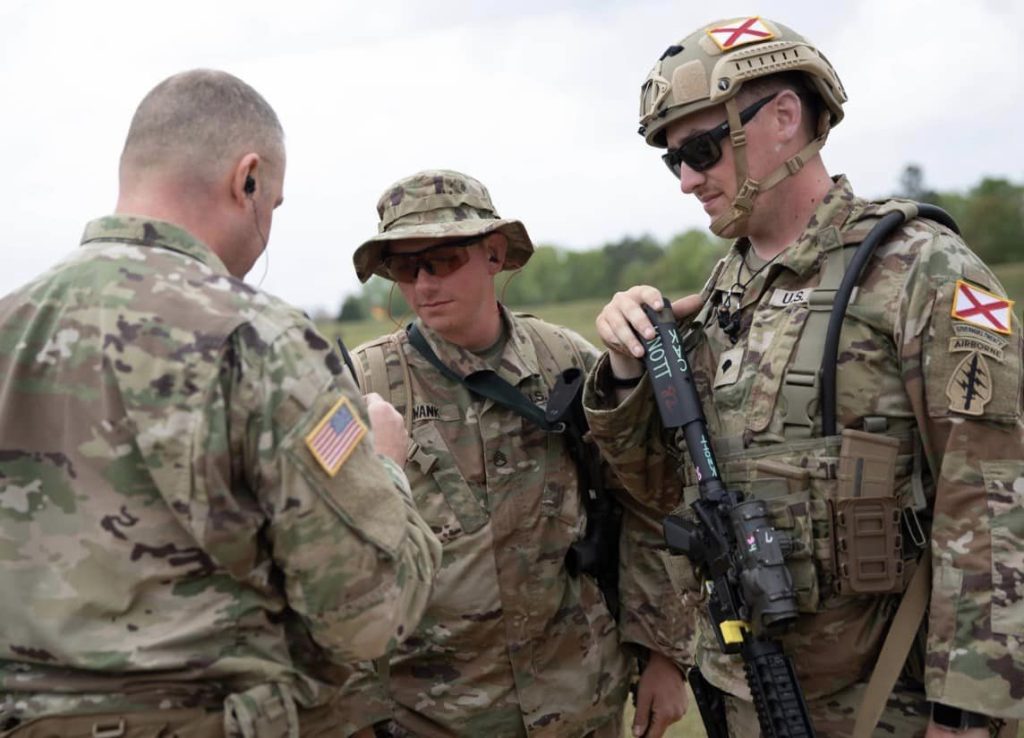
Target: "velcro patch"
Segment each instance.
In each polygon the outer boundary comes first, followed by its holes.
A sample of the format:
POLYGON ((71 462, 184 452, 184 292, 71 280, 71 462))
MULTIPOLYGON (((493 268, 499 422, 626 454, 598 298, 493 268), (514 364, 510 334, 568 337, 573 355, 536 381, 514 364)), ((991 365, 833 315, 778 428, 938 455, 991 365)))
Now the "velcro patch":
POLYGON ((305 443, 313 456, 328 475, 333 478, 367 432, 366 427, 353 409, 347 398, 343 396, 331 408, 309 433, 305 436, 305 443))
POLYGON ((950 402, 949 409, 954 412, 975 416, 982 415, 986 404, 991 400, 993 392, 992 376, 984 357, 977 352, 972 352, 961 361, 954 371, 946 387, 946 395, 950 402))
POLYGON ((778 307, 784 307, 795 304, 804 303, 808 301, 810 295, 813 290, 809 288, 793 291, 789 291, 778 288, 773 291, 770 300, 770 305, 778 307))
POLYGON ((727 51, 751 43, 767 41, 774 38, 774 33, 761 21, 758 16, 734 19, 720 26, 706 29, 706 33, 715 43, 721 51, 727 51))
POLYGON ((953 319, 1004 335, 1012 335, 1011 320, 1013 301, 975 286, 963 280, 957 280, 952 302, 951 315, 953 319))

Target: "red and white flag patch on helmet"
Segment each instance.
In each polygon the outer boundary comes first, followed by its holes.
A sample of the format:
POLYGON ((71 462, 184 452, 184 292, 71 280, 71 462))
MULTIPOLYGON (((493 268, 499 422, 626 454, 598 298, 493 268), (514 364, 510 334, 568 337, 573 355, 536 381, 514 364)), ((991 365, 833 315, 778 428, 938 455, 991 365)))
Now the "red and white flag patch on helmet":
POLYGON ((953 318, 987 330, 1010 336, 1012 330, 1011 325, 1012 307, 1015 302, 972 285, 962 280, 957 280, 955 288, 951 312, 953 318))
POLYGON ((757 16, 753 17, 739 18, 725 23, 719 27, 709 28, 706 32, 722 51, 727 51, 751 43, 769 40, 775 35, 757 16))

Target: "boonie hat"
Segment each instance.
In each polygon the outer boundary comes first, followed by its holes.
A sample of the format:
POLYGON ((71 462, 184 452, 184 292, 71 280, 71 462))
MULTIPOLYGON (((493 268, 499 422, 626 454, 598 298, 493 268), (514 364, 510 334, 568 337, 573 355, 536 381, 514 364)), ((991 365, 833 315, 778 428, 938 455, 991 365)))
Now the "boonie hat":
POLYGON ((377 202, 377 210, 379 217, 378 234, 358 247, 352 257, 359 281, 365 282, 374 274, 389 278, 383 267, 383 260, 389 242, 413 240, 452 240, 501 232, 507 237, 508 245, 503 270, 521 269, 533 254, 534 246, 523 224, 517 220, 499 218, 487 188, 473 177, 451 170, 425 170, 399 180, 389 187, 377 202))

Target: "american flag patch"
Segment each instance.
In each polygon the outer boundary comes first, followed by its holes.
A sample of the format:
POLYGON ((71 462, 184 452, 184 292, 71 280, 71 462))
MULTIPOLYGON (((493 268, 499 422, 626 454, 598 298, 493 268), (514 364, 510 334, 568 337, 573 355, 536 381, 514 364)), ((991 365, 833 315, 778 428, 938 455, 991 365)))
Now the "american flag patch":
POLYGON ((341 397, 305 438, 305 443, 316 460, 330 477, 334 477, 345 461, 367 432, 366 427, 353 410, 347 398, 341 397))

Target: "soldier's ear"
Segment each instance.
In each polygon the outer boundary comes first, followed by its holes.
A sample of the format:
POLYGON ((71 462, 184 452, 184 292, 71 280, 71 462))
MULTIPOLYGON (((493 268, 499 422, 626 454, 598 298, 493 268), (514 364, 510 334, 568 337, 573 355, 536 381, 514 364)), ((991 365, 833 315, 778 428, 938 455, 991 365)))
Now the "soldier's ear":
POLYGON ((494 232, 487 235, 482 243, 484 247, 488 261, 488 271, 492 274, 496 274, 501 271, 504 265, 505 257, 507 250, 507 240, 503 233, 494 232))

